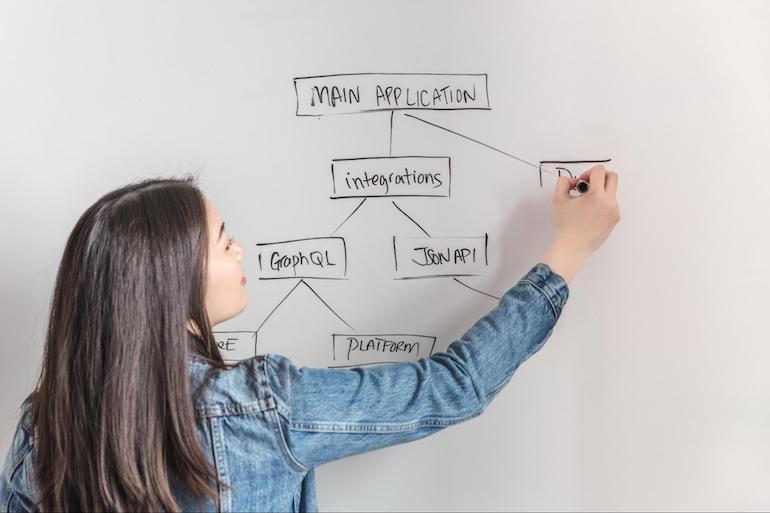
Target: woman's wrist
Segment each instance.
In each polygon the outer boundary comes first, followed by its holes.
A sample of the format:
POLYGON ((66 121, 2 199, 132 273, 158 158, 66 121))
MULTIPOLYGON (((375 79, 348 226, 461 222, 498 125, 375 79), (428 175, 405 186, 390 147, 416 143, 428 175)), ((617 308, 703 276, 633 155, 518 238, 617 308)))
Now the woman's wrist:
POLYGON ((549 249, 541 261, 550 267, 552 271, 559 275, 569 284, 582 266, 587 258, 579 253, 554 243, 549 249))

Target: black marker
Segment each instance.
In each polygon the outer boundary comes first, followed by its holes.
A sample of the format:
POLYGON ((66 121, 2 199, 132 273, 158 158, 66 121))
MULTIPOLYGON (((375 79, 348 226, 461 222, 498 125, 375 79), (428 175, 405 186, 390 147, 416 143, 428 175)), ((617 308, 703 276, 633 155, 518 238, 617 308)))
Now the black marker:
POLYGON ((589 188, 589 182, 583 179, 579 180, 574 188, 575 189, 581 194, 587 192, 589 188))

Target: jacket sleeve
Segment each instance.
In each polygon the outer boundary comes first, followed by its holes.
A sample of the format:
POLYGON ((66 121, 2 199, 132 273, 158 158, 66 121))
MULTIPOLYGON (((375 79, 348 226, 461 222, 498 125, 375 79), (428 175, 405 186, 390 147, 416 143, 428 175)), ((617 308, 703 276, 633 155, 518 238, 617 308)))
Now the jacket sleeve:
POLYGON ((267 379, 277 405, 277 420, 290 457, 299 466, 307 469, 348 456, 419 439, 479 415, 508 382, 519 365, 540 349, 551 334, 570 293, 566 281, 545 264, 539 262, 502 296, 497 306, 476 322, 444 351, 416 361, 343 369, 296 367, 287 357, 277 354, 268 354, 265 360, 267 379))
POLYGON ((31 476, 32 466, 31 461, 33 446, 31 420, 29 410, 31 396, 27 396, 21 406, 21 416, 18 422, 2 467, 0 482, 0 511, 35 511, 35 505, 30 498, 35 496, 35 491, 30 484, 32 480, 31 476))

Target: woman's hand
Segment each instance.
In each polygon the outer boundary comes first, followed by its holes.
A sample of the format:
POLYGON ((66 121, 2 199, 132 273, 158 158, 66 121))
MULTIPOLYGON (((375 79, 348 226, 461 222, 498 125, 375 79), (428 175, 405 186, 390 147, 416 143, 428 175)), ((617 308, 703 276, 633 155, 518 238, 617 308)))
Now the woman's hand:
POLYGON ((576 178, 558 177, 553 197, 555 233, 554 241, 542 261, 569 283, 591 254, 601 246, 620 219, 616 196, 618 181, 618 174, 607 170, 601 165, 595 165, 576 178), (575 186, 580 178, 590 183, 588 191, 576 197, 570 196, 570 189, 575 186))

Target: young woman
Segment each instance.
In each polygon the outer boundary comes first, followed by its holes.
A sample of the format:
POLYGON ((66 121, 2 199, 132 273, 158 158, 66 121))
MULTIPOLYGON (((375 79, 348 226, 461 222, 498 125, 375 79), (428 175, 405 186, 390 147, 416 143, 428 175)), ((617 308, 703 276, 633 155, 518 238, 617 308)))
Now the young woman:
POLYGON ((481 414, 523 361, 540 349, 550 335, 569 295, 568 284, 589 256, 602 244, 620 218, 616 201, 617 175, 597 165, 575 179, 559 178, 554 193, 555 239, 546 256, 501 297, 500 303, 443 352, 412 362, 348 369, 298 368, 286 357, 270 353, 225 366, 213 336, 211 327, 240 313, 247 305, 241 262, 245 251, 228 235, 219 212, 202 194, 192 178, 145 180, 106 194, 82 214, 68 239, 55 284, 41 372, 35 391, 24 400, 14 438, 5 460, 0 485, 0 507, 9 511, 210 511, 316 511, 314 467, 336 459, 421 438, 481 414), (568 193, 580 177, 590 182, 590 191, 576 198, 568 193))

